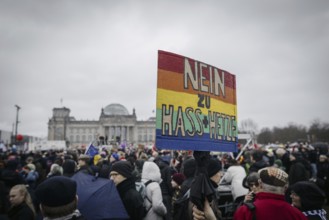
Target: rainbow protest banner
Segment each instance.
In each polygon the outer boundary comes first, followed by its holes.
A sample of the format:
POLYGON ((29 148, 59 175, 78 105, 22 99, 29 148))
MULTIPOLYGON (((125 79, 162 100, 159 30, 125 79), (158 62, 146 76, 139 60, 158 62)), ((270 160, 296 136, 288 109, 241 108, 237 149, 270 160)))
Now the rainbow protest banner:
POLYGON ((217 151, 236 152, 238 140, 237 123, 236 88, 236 83, 235 76, 228 72, 201 62, 179 55, 163 51, 158 51, 158 68, 157 91, 156 130, 156 147, 160 149, 192 150, 207 151, 217 151))

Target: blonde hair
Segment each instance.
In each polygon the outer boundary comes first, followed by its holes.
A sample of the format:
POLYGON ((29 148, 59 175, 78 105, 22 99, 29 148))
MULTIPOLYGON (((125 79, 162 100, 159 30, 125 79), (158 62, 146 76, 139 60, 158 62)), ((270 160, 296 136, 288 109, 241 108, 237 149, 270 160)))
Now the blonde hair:
POLYGON ((35 218, 36 214, 35 209, 30 195, 28 191, 26 186, 22 184, 19 184, 14 186, 10 189, 13 190, 18 190, 18 191, 22 196, 23 194, 24 200, 24 201, 27 205, 32 211, 35 218))

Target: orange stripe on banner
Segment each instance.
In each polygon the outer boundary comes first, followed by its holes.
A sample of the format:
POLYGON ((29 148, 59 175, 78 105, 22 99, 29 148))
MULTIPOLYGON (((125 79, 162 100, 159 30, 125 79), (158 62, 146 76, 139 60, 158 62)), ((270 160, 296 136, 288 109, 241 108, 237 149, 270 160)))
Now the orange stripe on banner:
MULTIPOLYGON (((169 90, 177 92, 182 92, 190 94, 202 94, 206 95, 211 97, 209 98, 220 100, 227 103, 236 105, 236 101, 235 90, 229 87, 225 86, 225 96, 224 98, 220 92, 219 96, 209 93, 194 90, 191 84, 188 85, 188 89, 184 89, 184 78, 182 74, 178 74, 175 72, 168 71, 162 70, 158 70, 158 80, 157 85, 158 89, 162 89, 169 90)), ((209 81, 205 81, 204 84, 208 86, 209 89, 209 81)))

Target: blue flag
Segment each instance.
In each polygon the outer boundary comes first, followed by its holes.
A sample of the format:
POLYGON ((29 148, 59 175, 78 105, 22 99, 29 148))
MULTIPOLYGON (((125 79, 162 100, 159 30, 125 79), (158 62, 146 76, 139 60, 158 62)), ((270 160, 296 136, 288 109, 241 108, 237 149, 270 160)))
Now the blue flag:
POLYGON ((85 153, 85 154, 90 156, 93 157, 99 153, 97 148, 96 147, 91 144, 93 143, 91 143, 85 153))

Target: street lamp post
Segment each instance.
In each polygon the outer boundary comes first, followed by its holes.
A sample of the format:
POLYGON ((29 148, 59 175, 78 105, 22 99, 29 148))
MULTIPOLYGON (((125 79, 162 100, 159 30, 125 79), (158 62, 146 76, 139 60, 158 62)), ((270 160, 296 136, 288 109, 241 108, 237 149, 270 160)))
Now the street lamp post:
POLYGON ((15 104, 16 110, 16 119, 15 134, 15 139, 17 135, 18 125, 19 122, 18 119, 19 110, 22 108, 20 106, 16 105, 15 104))

